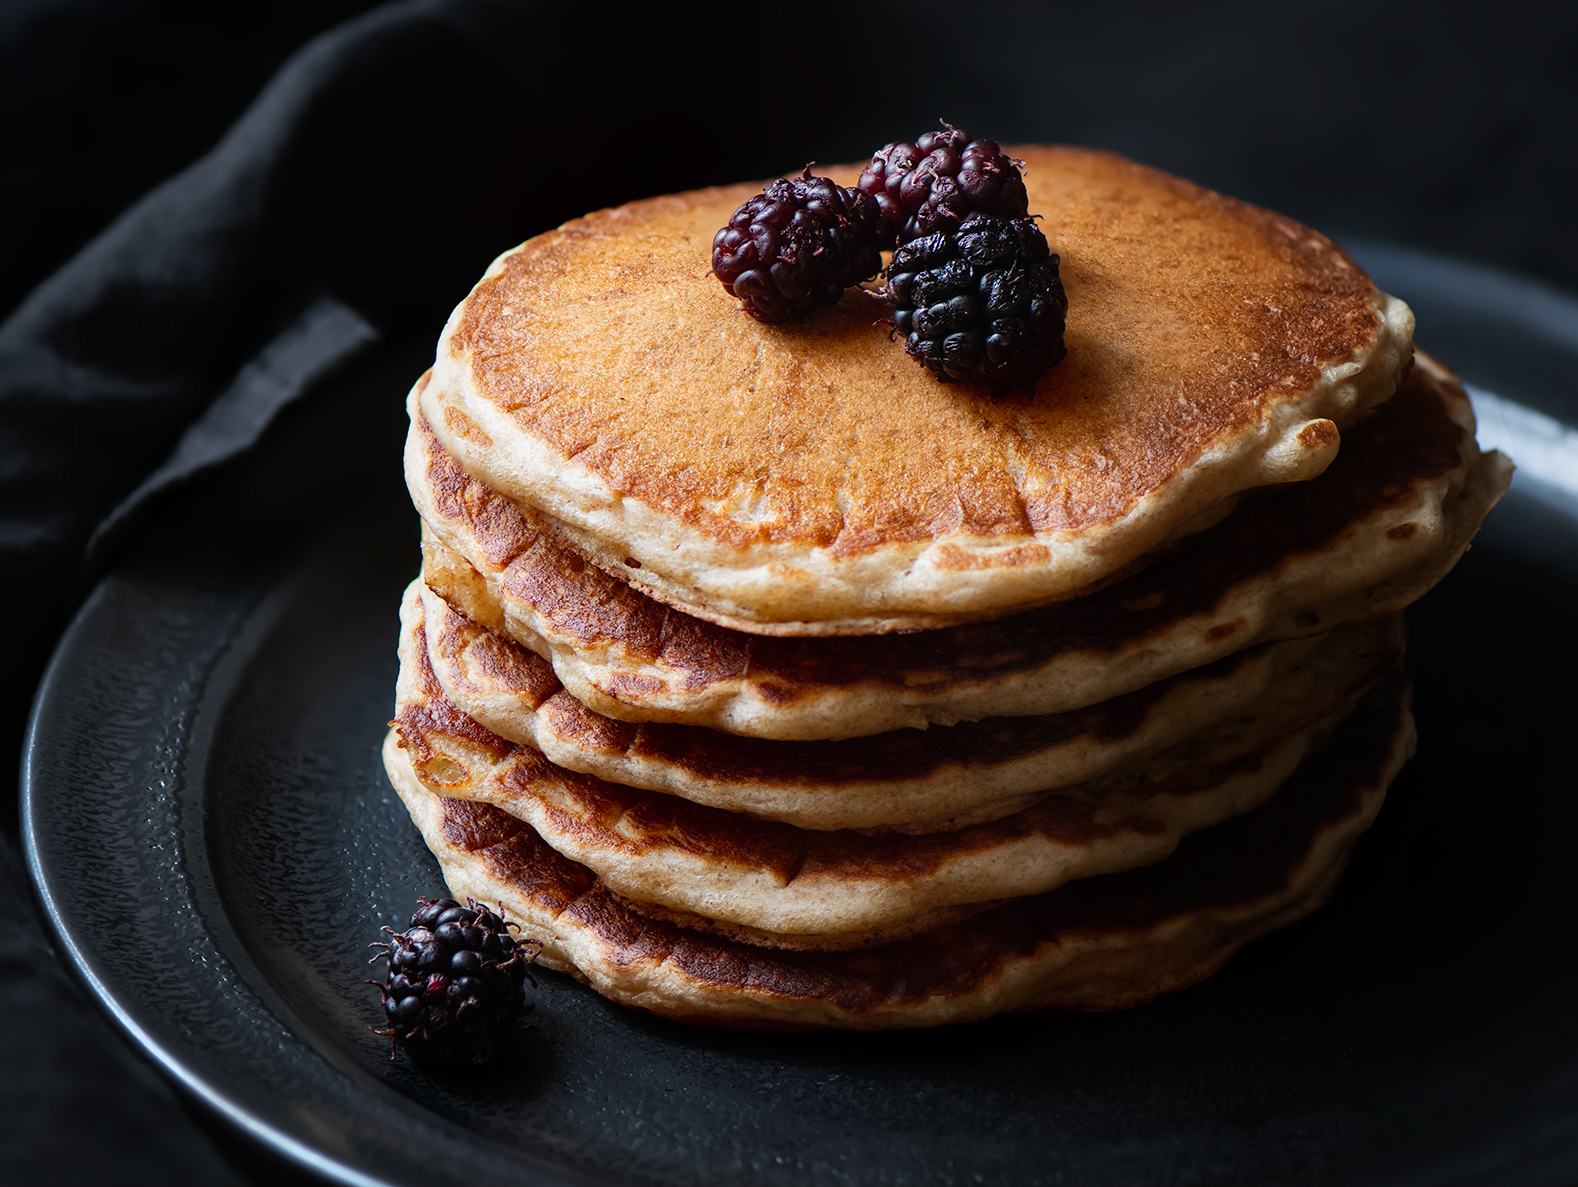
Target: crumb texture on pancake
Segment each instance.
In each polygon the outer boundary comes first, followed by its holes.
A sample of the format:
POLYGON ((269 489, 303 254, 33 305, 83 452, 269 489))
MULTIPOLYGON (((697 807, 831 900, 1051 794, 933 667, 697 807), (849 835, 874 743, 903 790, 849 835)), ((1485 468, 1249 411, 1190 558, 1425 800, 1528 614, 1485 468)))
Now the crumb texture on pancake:
POLYGON ((937 383, 872 324, 882 312, 858 289, 802 326, 765 327, 742 315, 707 270, 711 236, 756 185, 713 189, 640 202, 573 221, 502 256, 450 319, 420 405, 442 445, 493 488, 546 514, 597 564, 634 578, 651 597, 747 630, 861 634, 1012 610, 1071 595, 1122 569, 1194 517, 1244 489, 1313 477, 1332 461, 1341 435, 1361 413, 1391 396, 1411 352, 1412 313, 1381 292, 1332 241, 1292 221, 1105 153, 1077 149, 1022 147, 1031 204, 1060 257, 1068 297, 1067 358, 1029 390, 998 400, 969 385, 937 383))

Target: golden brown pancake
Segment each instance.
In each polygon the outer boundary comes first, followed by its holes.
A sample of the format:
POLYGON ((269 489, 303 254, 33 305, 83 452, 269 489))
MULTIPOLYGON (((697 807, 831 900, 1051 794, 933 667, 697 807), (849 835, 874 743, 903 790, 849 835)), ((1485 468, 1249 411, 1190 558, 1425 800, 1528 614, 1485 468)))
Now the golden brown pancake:
POLYGON ((1232 723, 1114 772, 1030 800, 1030 806, 936 833, 813 831, 607 782, 557 766, 535 749, 494 735, 450 703, 429 664, 418 604, 408 598, 394 728, 422 784, 435 795, 488 801, 530 823, 548 845, 592 869, 615 894, 692 918, 694 926, 725 929, 767 946, 849 948, 874 944, 938 926, 995 901, 1045 891, 1074 878, 1126 869, 1164 858, 1185 834, 1254 807, 1273 793, 1385 669, 1332 689, 1311 688, 1304 704, 1282 704, 1280 711, 1232 723))
POLYGON ((1400 615, 1311 637, 1259 646, 1111 701, 1063 714, 993 719, 922 731, 903 730, 843 741, 783 742, 741 737, 699 727, 621 722, 592 712, 563 689, 545 660, 463 616, 416 581, 402 606, 402 666, 414 672, 423 662, 422 649, 444 696, 464 714, 509 741, 535 747, 557 766, 619 784, 677 795, 712 807, 758 815, 812 829, 883 829, 927 833, 1008 815, 1054 788, 1080 783, 1206 732, 1191 748, 1233 754, 1342 710, 1401 656, 1405 635, 1400 615))
MULTIPOLYGON (((1022 147, 1030 205, 1058 253, 1069 300, 1066 359, 1029 389, 996 400, 982 387, 940 383, 889 340, 883 306, 858 289, 800 326, 763 326, 741 312, 709 272, 711 238, 757 184, 653 198, 575 220, 500 257, 450 319, 419 404, 446 449, 492 488, 548 515, 595 562, 686 613, 762 634, 853 634, 938 625, 1045 603, 1095 586, 1246 489, 1314 477, 1336 456, 1341 431, 1393 393, 1410 356, 1413 314, 1374 286, 1341 248, 1303 225, 1106 153, 1073 148, 1022 147)), ((832 173, 852 185, 855 168, 832 173)))
POLYGON ((1379 686, 1340 727, 1327 745, 1263 806, 1187 837, 1168 860, 1124 873, 1088 878, 980 913, 967 921, 861 952, 786 952, 724 939, 633 910, 585 867, 555 852, 524 822, 487 804, 435 796, 423 790, 393 737, 384 752, 390 777, 443 868, 452 894, 498 904, 543 946, 542 964, 576 975, 615 1001, 685 1021, 735 1026, 889 1028, 969 1021, 1005 1011, 1125 1008, 1185 987, 1217 971, 1246 941, 1295 920, 1324 901, 1342 871, 1354 841, 1372 821, 1390 781, 1413 748, 1406 684, 1400 676, 1379 686))
POLYGON ((1510 479, 1510 464, 1499 454, 1478 454, 1469 399, 1451 375, 1423 355, 1398 393, 1345 433, 1341 453, 1324 474, 1247 504, 1132 575, 1084 597, 994 620, 917 633, 845 638, 777 638, 732 631, 657 603, 591 564, 546 519, 473 479, 440 448, 415 403, 407 453, 407 480, 429 535, 424 566, 426 583, 475 621, 504 632, 550 660, 565 688, 587 706, 612 719, 704 725, 742 735, 780 739, 847 738, 932 723, 1061 712, 1111 699, 1265 641, 1298 637, 1391 614, 1414 601, 1451 568, 1510 479))

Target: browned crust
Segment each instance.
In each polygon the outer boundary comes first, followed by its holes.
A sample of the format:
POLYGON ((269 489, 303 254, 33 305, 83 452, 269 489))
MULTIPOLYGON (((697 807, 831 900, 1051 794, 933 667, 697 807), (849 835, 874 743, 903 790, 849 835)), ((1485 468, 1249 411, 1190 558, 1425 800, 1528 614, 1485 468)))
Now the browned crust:
MULTIPOLYGON (((512 740, 543 750, 557 763, 616 782, 676 794, 721 808, 789 820, 759 804, 761 792, 796 796, 794 824, 819 829, 850 827, 918 833, 947 830, 1009 814, 1035 792, 1093 777, 1121 761, 1130 762, 1253 707, 1212 687, 1278 645, 1262 645, 1114 699, 1062 714, 990 719, 922 730, 899 730, 850 740, 774 741, 683 725, 623 722, 592 711, 560 686, 547 661, 463 616, 440 598, 407 593, 421 602, 426 639, 409 642, 413 663, 434 674, 445 695, 512 740), (1126 748, 1100 765, 1082 764, 1083 774, 1046 782, 1016 784, 1007 790, 991 780, 994 773, 1066 747, 1106 747, 1145 735, 1160 700, 1172 706, 1183 696, 1218 709, 1181 718, 1178 730, 1126 748), (920 788, 939 776, 950 782, 963 778, 983 789, 973 797, 953 798, 944 812, 920 788), (507 693, 532 715, 529 728, 512 718, 503 723, 488 714, 507 693), (870 787, 895 788, 881 817, 860 796, 870 787), (674 778, 653 781, 658 769, 674 778)), ((1404 639, 1400 615, 1380 623, 1346 628, 1298 647, 1294 670, 1319 661, 1324 648, 1359 649, 1340 677, 1308 691, 1295 713, 1276 716, 1281 733, 1337 711, 1401 657, 1404 639)))
POLYGON ((550 720, 555 733, 587 751, 638 757, 668 763, 706 780, 806 788, 918 779, 964 761, 998 764, 1081 739, 1116 740, 1136 732, 1153 706, 1181 684, 1223 678, 1273 645, 1267 644, 1230 655, 1209 666, 1170 677, 1129 694, 1065 713, 1008 718, 990 718, 922 731, 902 730, 852 739, 800 741, 752 738, 678 724, 625 722, 593 711, 564 690, 548 661, 493 631, 479 641, 471 632, 484 629, 451 607, 435 632, 429 623, 429 644, 453 672, 475 668, 476 679, 517 692, 523 702, 550 720))
MULTIPOLYGON (((960 533, 989 538, 1084 530, 1120 517, 1211 448, 1257 430, 1271 405, 1314 389, 1326 368, 1368 348, 1377 336, 1376 288, 1339 245, 1291 220, 1104 152, 1032 146, 1021 148, 1033 210, 1060 254, 1069 300, 1066 359, 1029 390, 996 401, 983 389, 938 383, 889 342, 868 298, 856 290, 803 326, 766 329, 744 318, 707 270, 711 234, 758 185, 750 184, 656 198, 589 215, 523 244, 475 288, 446 345, 467 360, 472 387, 560 458, 571 459, 617 494, 658 509, 700 536, 734 548, 762 542, 790 542, 842 558, 960 533), (746 489, 765 493, 773 514, 753 523, 716 511, 746 489), (758 342, 789 349, 752 372, 758 342)), ((1031 542, 990 560, 1005 567, 1046 562, 1046 547, 1031 542)), ((482 430, 463 419, 446 427, 460 437, 482 430)), ((965 569, 988 562, 959 553, 965 569)), ((854 167, 833 173, 852 184, 854 167)))
POLYGON ((533 824, 548 844, 599 872, 613 891, 665 904, 625 901, 631 910, 761 946, 842 949, 873 946, 968 917, 993 905, 980 899, 1044 889, 1062 881, 1164 858, 1185 832, 1251 806, 1269 794, 1298 760, 1322 741, 1333 717, 1343 715, 1382 671, 1356 672, 1354 686, 1321 691, 1301 718, 1267 741, 1257 734, 1233 737, 1227 749, 1186 745, 1166 763, 1134 768, 1052 794, 1018 812, 951 831, 903 834, 808 830, 616 784, 560 768, 530 746, 513 746, 489 735, 448 702, 429 662, 419 600, 407 600, 395 734, 427 789, 451 797, 485 800, 533 824), (1035 865, 1022 858, 1011 885, 992 880, 991 857, 1040 838, 1035 865), (667 879, 720 879, 671 898, 667 887, 639 876, 635 865, 666 872, 667 879), (693 913, 729 879, 738 879, 731 902, 706 918, 693 913), (846 891, 865 908, 847 914, 822 898, 846 891), (1239 778, 1260 789, 1221 797, 1221 789, 1239 778), (792 888, 799 897, 786 915, 772 902, 792 888))
POLYGON ((952 905, 927 909, 899 923, 858 932, 810 934, 788 934, 768 931, 738 923, 720 920, 623 896, 612 895, 629 911, 648 918, 669 923, 689 931, 743 943, 754 947, 790 951, 851 951, 881 946, 963 922, 977 915, 1001 905, 1008 900, 952 905))
MULTIPOLYGON (((955 831, 928 834, 872 833, 849 830, 815 831, 696 804, 679 797, 631 788, 558 767, 532 747, 513 743, 482 727, 447 699, 422 646, 404 645, 401 658, 414 677, 413 696, 402 696, 393 724, 420 775, 427 763, 455 752, 455 742, 496 765, 487 780, 490 800, 505 802, 533 795, 535 787, 552 783, 568 789, 579 810, 554 814, 561 831, 600 843, 608 842, 618 825, 617 844, 639 850, 672 845, 725 862, 762 867, 786 883, 811 867, 843 869, 875 877, 921 879, 962 850, 986 849, 998 840, 1036 831, 1076 845, 1124 831, 1155 833, 1165 828, 1155 821, 1133 816, 1098 824, 1088 793, 1071 799, 1055 795, 1020 813, 955 831)), ((1254 768, 1262 758, 1256 752, 1207 769, 1181 768, 1165 780, 1127 788, 1121 779, 1102 786, 1115 802, 1140 802, 1160 794, 1186 795, 1212 787, 1233 770, 1254 768)))
MULTIPOLYGON (((1407 728, 1407 680, 1399 674, 1371 693, 1324 750, 1263 806, 1187 838, 1170 859, 1141 869, 1077 881, 1046 894, 1019 899, 960 924, 877 948, 851 953, 775 951, 714 937, 631 911, 603 887, 591 872, 551 850, 527 825, 486 804, 443 799, 442 842, 481 857, 490 873, 538 911, 595 936, 600 962, 613 969, 666 965, 682 979, 713 994, 755 996, 781 1005, 812 1002, 843 1012, 851 1026, 876 1015, 979 994, 1013 962, 1052 945, 1142 935, 1201 911, 1245 909, 1289 887, 1292 872, 1309 858, 1321 833, 1344 826, 1362 828, 1373 815, 1399 760, 1399 745, 1407 728)), ((1091 984, 1077 1008, 1098 1009, 1133 1005, 1208 975, 1258 930, 1236 931, 1199 959, 1145 983, 1091 984)), ((1340 861, 1314 896, 1265 922, 1259 931, 1281 925, 1319 903, 1340 868, 1340 861)), ((712 1022, 710 1015, 684 1014, 682 1021, 712 1022)))
MULTIPOLYGON (((704 622, 652 600, 589 564, 542 519, 492 491, 447 456, 420 419, 411 430, 427 444, 425 482, 440 516, 454 519, 503 571, 503 592, 541 615, 553 635, 577 651, 610 654, 616 669, 605 691, 628 707, 598 706, 641 720, 639 704, 661 689, 690 694, 747 680, 764 703, 787 707, 830 688, 889 687, 899 694, 942 698, 954 690, 995 683, 1038 668, 1052 655, 1078 651, 1103 657, 1155 635, 1183 617, 1209 614, 1234 588, 1303 556, 1318 556, 1354 525, 1406 504, 1416 491, 1463 470, 1466 432, 1451 414, 1452 402, 1464 400, 1460 389, 1417 366, 1397 394, 1345 434, 1338 457, 1321 477, 1283 487, 1272 497, 1253 502, 1137 573, 1090 596, 1001 618, 924 632, 837 638, 783 638, 749 634, 704 622), (647 673, 621 678, 616 668, 623 663, 644 665, 647 673)), ((1230 642, 1240 623, 1212 623, 1213 639, 1230 642)), ((1311 632, 1336 624, 1316 621, 1300 624, 1311 632)))

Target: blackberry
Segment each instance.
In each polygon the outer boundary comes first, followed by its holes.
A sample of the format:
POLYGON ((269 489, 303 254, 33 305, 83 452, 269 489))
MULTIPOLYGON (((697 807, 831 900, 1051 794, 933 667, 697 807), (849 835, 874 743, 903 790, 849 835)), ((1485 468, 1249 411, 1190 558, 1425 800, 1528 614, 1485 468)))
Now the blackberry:
POLYGON ((818 306, 836 304, 845 289, 877 275, 882 266, 880 251, 893 246, 893 231, 870 196, 820 177, 812 177, 809 165, 799 179, 778 179, 739 207, 713 241, 712 265, 715 275, 752 316, 770 325, 805 316, 818 306))
POLYGON ((944 130, 923 135, 915 142, 894 142, 882 147, 862 173, 857 186, 875 199, 884 217, 896 227, 900 243, 941 231, 953 231, 973 213, 1020 220, 1028 215, 1028 196, 1017 162, 1003 153, 996 141, 972 139, 966 132, 944 126, 944 130))
POLYGON ((415 1053, 442 1059, 464 1056, 484 1063, 507 1028, 524 1013, 523 990, 528 968, 541 950, 534 941, 516 941, 502 915, 469 900, 465 907, 450 899, 422 900, 408 931, 392 934, 389 943, 372 945, 386 950, 372 959, 388 959, 385 980, 368 982, 379 987, 388 1028, 374 1032, 391 1038, 391 1056, 396 1043, 415 1053))
POLYGON ((936 232, 898 247, 888 272, 886 295, 894 311, 894 329, 905 338, 905 350, 942 379, 989 383, 999 392, 1031 382, 1065 355, 1063 335, 1067 302, 1058 273, 1058 259, 1033 221, 977 215, 967 218, 955 232, 936 232))

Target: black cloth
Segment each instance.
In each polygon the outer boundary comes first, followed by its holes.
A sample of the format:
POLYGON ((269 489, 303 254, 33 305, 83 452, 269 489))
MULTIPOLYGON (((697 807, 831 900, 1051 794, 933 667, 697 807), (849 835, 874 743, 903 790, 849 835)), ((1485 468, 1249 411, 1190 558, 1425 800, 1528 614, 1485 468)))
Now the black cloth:
MULTIPOLYGON (((82 0, 0 6, 0 214, 12 240, 0 255, 0 602, 9 633, 0 725, 13 769, 26 703, 50 647, 92 579, 134 542, 145 511, 196 472, 226 464, 266 434, 280 411, 391 343, 434 340, 449 310, 498 251, 585 210, 644 195, 862 157, 887 139, 915 136, 939 118, 1003 140, 1058 140, 1106 145, 1323 227, 1479 257, 1578 289, 1578 171, 1571 149, 1578 140, 1578 17, 1568 5, 1509 4, 1491 10, 1420 4, 1339 2, 1311 11, 1254 7, 894 4, 606 8, 517 0, 420 0, 371 8, 366 3, 191 5, 82 0)), ((271 1181, 286 1173, 187 1105, 118 1041, 57 964, 22 883, 14 811, 1 823, 0 1002, 8 1077, 0 1077, 0 1164, 8 1181, 271 1181)))

